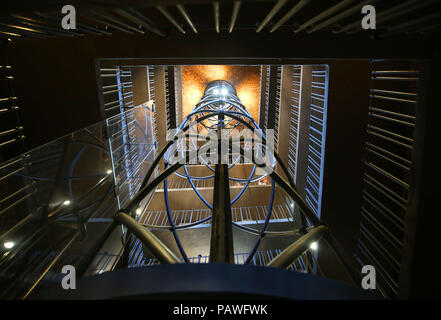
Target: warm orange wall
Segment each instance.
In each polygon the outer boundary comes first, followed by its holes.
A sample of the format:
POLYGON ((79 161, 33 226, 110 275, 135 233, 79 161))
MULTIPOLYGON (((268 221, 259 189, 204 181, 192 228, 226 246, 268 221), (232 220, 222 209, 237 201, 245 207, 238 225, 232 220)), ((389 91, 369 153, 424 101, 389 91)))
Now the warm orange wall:
POLYGON ((182 66, 182 73, 183 109, 183 118, 191 111, 201 98, 207 84, 212 81, 217 80, 226 80, 233 84, 241 101, 247 108, 256 121, 258 121, 259 107, 260 73, 260 66, 240 66, 218 65, 195 65, 193 66, 182 66))

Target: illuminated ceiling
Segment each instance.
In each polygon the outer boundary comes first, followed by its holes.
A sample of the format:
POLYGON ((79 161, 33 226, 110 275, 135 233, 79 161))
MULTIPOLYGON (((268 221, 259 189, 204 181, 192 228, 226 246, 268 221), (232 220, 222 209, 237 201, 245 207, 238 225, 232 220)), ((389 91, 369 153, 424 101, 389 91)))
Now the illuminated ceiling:
POLYGON ((259 108, 260 84, 260 66, 242 66, 220 65, 196 65, 192 66, 182 66, 182 80, 183 118, 187 115, 200 100, 207 84, 212 81, 217 80, 227 80, 235 86, 238 96, 242 102, 247 108, 256 121, 258 120, 259 108))

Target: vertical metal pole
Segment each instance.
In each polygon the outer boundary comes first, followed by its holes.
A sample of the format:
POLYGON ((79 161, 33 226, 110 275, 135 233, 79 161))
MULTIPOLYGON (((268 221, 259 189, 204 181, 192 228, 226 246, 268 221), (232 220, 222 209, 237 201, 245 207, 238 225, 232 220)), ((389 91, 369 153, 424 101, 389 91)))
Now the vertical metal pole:
POLYGON ((232 230, 232 218, 230 202, 230 196, 228 172, 228 164, 221 164, 221 129, 223 126, 223 115, 219 115, 218 138, 218 161, 215 167, 215 175, 213 201, 212 224, 210 247, 210 262, 227 263, 234 263, 233 235, 232 230))

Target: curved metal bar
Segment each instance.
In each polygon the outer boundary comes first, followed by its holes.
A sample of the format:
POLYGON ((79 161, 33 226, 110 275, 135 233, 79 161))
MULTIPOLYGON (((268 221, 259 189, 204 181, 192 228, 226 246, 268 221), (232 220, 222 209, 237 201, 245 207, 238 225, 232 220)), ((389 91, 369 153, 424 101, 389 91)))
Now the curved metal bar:
POLYGON ((201 199, 208 208, 213 209, 212 205, 209 204, 205 199, 199 192, 195 186, 191 178, 189 177, 188 172, 187 166, 184 165, 184 169, 187 175, 188 180, 191 186, 200 199, 201 199))
MULTIPOLYGON (((165 153, 168 149, 174 142, 178 137, 179 129, 175 134, 172 140, 171 139, 168 143, 160 153, 161 157, 158 156, 156 164, 156 166, 159 161, 159 160, 165 153)), ((214 116, 212 115, 206 115, 202 117, 197 119, 196 122, 197 123, 198 123, 208 118, 214 116)), ((182 128, 181 132, 182 131, 185 132, 190 129, 190 125, 185 126, 187 127, 182 128)), ((186 134, 185 137, 189 137, 194 136, 194 134, 186 134)), ((168 154, 166 158, 166 162, 168 158, 169 158, 169 156, 168 154)), ((154 169, 155 168, 153 168, 152 173, 154 169)), ((216 114, 217 115, 221 113, 216 114)), ((181 123, 181 125, 180 128, 182 125, 181 123)))
POLYGON ((66 180, 67 178, 66 185, 66 192, 69 198, 71 198, 73 197, 72 190, 72 182, 70 178, 67 177, 73 176, 72 175, 76 165, 80 159, 87 147, 86 145, 83 145, 80 150, 74 157, 70 163, 68 167, 68 169, 66 173, 66 180))
MULTIPOLYGON (((192 180, 192 177, 190 176, 186 165, 183 165, 186 174, 186 178, 187 178, 191 186, 197 195, 204 203, 208 208, 213 209, 213 208, 200 193, 197 189, 192 180)), ((247 179, 243 179, 247 182, 246 184, 242 189, 241 191, 231 203, 230 205, 234 204, 240 197, 248 186, 250 182, 251 177, 253 176, 256 169, 256 166, 254 166, 253 170, 249 178, 247 179)), ((178 176, 182 176, 179 173, 175 172, 178 176)), ((207 163, 205 165, 211 169, 207 163)), ((234 166, 232 165, 227 169, 229 169, 234 166)), ((207 177, 204 177, 204 179, 207 179, 208 175, 207 177)), ((215 177, 213 176, 215 175, 211 176, 209 177, 215 177)))
MULTIPOLYGON (((274 152, 274 157, 276 158, 277 164, 279 164, 284 174, 287 178, 289 182, 292 186, 295 186, 295 184, 290 175, 286 167, 283 163, 280 158, 276 152, 274 152)), ((250 129, 253 130, 255 130, 251 125, 243 121, 239 118, 234 116, 235 115, 230 115, 231 117, 235 117, 237 120, 241 122, 250 129)), ((262 135, 262 143, 265 144, 266 144, 266 138, 262 130, 259 128, 262 135)), ((257 125, 252 117, 250 117, 250 119, 253 123, 257 125)))
POLYGON ((305 252, 308 251, 312 242, 320 240, 324 236, 329 229, 323 225, 319 225, 314 228, 292 244, 286 248, 286 249, 267 264, 268 267, 277 267, 286 268, 290 266, 295 260, 305 252))
MULTIPOLYGON (((144 197, 146 196, 163 181, 170 175, 184 165, 178 162, 171 166, 166 168, 162 173, 147 185, 141 187, 137 194, 128 202, 124 208, 117 212, 131 212, 144 197)), ((165 146, 161 152, 162 153, 166 151, 169 146, 165 146)), ((163 156, 159 155, 154 162, 160 162, 159 161, 155 161, 163 156)), ((195 156, 189 153, 190 157, 189 158, 190 160, 195 156)), ((149 172, 153 172, 152 166, 149 172)), ((169 144, 171 145, 173 141, 169 144)))
POLYGON ((115 221, 116 221, 125 226, 135 235, 138 237, 143 244, 147 246, 158 259, 162 263, 179 263, 179 260, 154 234, 143 227, 133 218, 127 214, 119 210, 114 217, 115 221))
MULTIPOLYGON (((209 114, 197 119, 197 120, 194 122, 199 123, 204 120, 217 115, 225 115, 230 116, 230 112, 225 111, 221 111, 214 109, 216 110, 201 110, 192 112, 191 114, 187 116, 186 120, 192 115, 202 113, 203 113, 207 111, 212 114, 209 114)), ((241 119, 237 117, 232 117, 243 124, 247 125, 252 131, 259 130, 262 136, 265 137, 265 136, 262 130, 260 129, 251 116, 252 115, 247 115, 247 118, 255 124, 256 128, 251 127, 248 123, 245 122, 241 119)), ((189 125, 181 130, 184 131, 184 132, 188 130, 190 126, 191 125, 189 125)), ((171 155, 169 154, 168 153, 165 157, 167 161, 171 155)), ((180 129, 179 128, 174 137, 174 138, 178 137, 178 134, 180 129)), ((241 115, 241 113, 235 112, 232 113, 241 115)), ((184 125, 186 121, 181 124, 180 128, 184 125)), ((211 171, 213 171, 212 167, 211 169, 210 167, 211 171)))
MULTIPOLYGON (((200 122, 201 121, 205 118, 211 117, 217 115, 226 114, 228 113, 224 111, 214 110, 211 115, 206 115, 196 120, 196 122, 200 122)), ((245 125, 250 129, 254 131, 256 128, 251 127, 251 125, 250 125, 238 117, 234 116, 236 115, 230 115, 234 118, 245 125)), ((262 143, 265 143, 266 141, 264 137, 264 135, 261 129, 259 128, 262 134, 262 143)), ((280 159, 277 154, 277 153, 274 152, 275 158, 279 158, 279 161, 276 161, 280 164, 281 163, 280 159)), ((254 123, 255 123, 252 117, 248 116, 247 117, 254 123)), ((285 173, 289 178, 289 174, 286 169, 285 167, 285 170, 281 170, 286 171, 285 173)), ((189 125, 183 129, 185 131, 184 132, 189 129, 189 125)), ((198 111, 194 113, 200 113, 200 111, 198 111)), ((205 204, 207 202, 203 200, 202 200, 205 204)), ((248 159, 252 161, 254 160, 252 159, 248 159)), ((188 177, 188 171, 187 173, 187 179, 188 177)), ((260 177, 259 180, 262 178, 264 177, 260 177)), ((192 186, 194 186, 191 181, 192 186)), ((196 189, 195 187, 192 189, 196 189)), ((242 154, 243 156, 243 151, 242 154)))
POLYGON ((270 219, 273 207, 274 198, 275 192, 275 181, 273 178, 272 183, 272 185, 270 203, 268 208, 268 212, 266 216, 264 224, 260 232, 260 236, 256 242, 255 246, 254 246, 244 264, 249 264, 251 260, 254 256, 263 238, 270 219))
POLYGON ((246 184, 245 185, 241 190, 239 194, 231 201, 230 205, 233 205, 240 197, 244 192, 248 186, 252 177, 254 174, 257 167, 258 166, 254 165, 253 169, 248 179, 246 184))
POLYGON ((182 166, 183 165, 179 163, 175 163, 162 172, 162 173, 147 185, 141 188, 140 189, 136 195, 126 204, 125 208, 119 210, 119 211, 126 212, 132 212, 133 210, 142 200, 146 196, 155 188, 167 177, 182 166))
POLYGON ((105 149, 105 147, 96 143, 81 141, 74 140, 69 143, 75 144, 79 144, 92 147, 100 150, 104 152, 105 153, 109 154, 109 151, 105 149))
POLYGON ((173 141, 169 141, 163 148, 161 151, 154 160, 148 171, 145 176, 142 183, 141 184, 140 189, 144 188, 148 182, 150 178, 160 161, 162 157, 168 149, 173 143, 173 141))
MULTIPOLYGON (((292 186, 284 180, 274 171, 268 173, 272 178, 276 180, 280 187, 282 187, 300 207, 300 211, 311 221, 313 226, 319 225, 321 223, 320 220, 315 213, 311 210, 307 204, 301 197, 297 190, 294 187, 295 185, 292 186)), ((242 148, 239 148, 241 155, 245 157, 247 156, 242 148)), ((254 158, 248 159, 258 166, 260 165, 255 162, 254 158)), ((276 158, 276 160, 281 158, 278 157, 276 152, 273 153, 276 158)), ((280 164, 281 162, 279 159, 278 163, 280 164)), ((286 176, 289 176, 288 172, 286 176)))
MULTIPOLYGON (((177 245, 180 252, 185 262, 185 263, 189 263, 189 259, 176 232, 176 227, 174 223, 173 219, 171 215, 168 197, 167 186, 167 178, 165 178, 164 181, 164 199, 166 207, 167 215, 171 228, 172 233, 177 245)), ((168 165, 169 164, 166 164, 165 169, 167 169, 168 165)))
MULTIPOLYGON (((209 102, 196 108, 188 115, 187 116, 178 128, 177 131, 178 132, 184 127, 191 118, 192 117, 198 114, 203 113, 208 113, 213 112, 214 114, 205 119, 207 119, 211 117, 213 117, 217 115, 216 113, 220 111, 219 109, 210 109, 200 110, 204 107, 215 102, 211 101, 209 102)), ((246 111, 244 111, 244 109, 239 106, 235 105, 241 112, 238 112, 239 115, 245 116, 251 120, 253 119, 251 115, 246 111)), ((233 112, 231 111, 223 111, 222 109, 222 112, 233 112)), ((257 127, 258 127, 254 120, 253 122, 257 127)), ((242 105, 245 109, 246 110, 246 108, 242 105)))
MULTIPOLYGON (((216 114, 212 115, 210 114, 198 119, 194 122, 199 123, 201 123, 203 120, 208 119, 218 114, 216 114)), ((213 174, 212 176, 200 177, 192 177, 193 180, 202 180, 212 178, 215 176, 213 174)), ((168 161, 170 160, 170 154, 171 150, 169 150, 166 155, 164 155, 165 160, 168 161)), ((187 178, 189 177, 188 172, 186 176, 183 175, 178 172, 174 173, 182 178, 187 178)), ((190 128, 190 124, 188 126, 181 130, 181 131, 185 132, 190 128)), ((210 167, 206 162, 205 164, 213 173, 214 169, 210 167)), ((178 130, 173 138, 177 138, 180 129, 178 129, 178 130)), ((199 113, 203 113, 205 111, 198 111, 191 114, 199 113)), ((230 165, 229 169, 233 167, 237 163, 232 163, 234 164, 230 165)), ((185 120, 181 125, 180 128, 185 124, 185 120)), ((217 110, 211 110, 209 111, 217 112, 217 110)), ((185 118, 189 119, 190 115, 185 118)), ((210 136, 205 136, 203 137, 207 138, 210 136)), ((195 136, 200 138, 200 135, 195 136)))

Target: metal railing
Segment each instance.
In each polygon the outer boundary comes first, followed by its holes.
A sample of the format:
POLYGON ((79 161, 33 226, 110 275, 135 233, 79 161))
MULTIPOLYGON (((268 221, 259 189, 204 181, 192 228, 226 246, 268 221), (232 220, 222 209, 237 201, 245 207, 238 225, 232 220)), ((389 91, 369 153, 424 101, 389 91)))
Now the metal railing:
POLYGON ((371 67, 372 88, 370 92, 369 122, 367 128, 368 139, 365 146, 360 234, 356 256, 357 262, 361 265, 370 264, 376 267, 378 278, 378 287, 382 295, 387 298, 396 298, 399 292, 399 281, 405 229, 405 219, 408 208, 410 192, 410 178, 413 165, 412 159, 418 95, 418 86, 419 74, 418 65, 403 61, 371 60, 371 67))
POLYGON ((23 152, 23 144, 25 137, 24 130, 19 117, 20 106, 19 105, 19 101, 15 94, 13 69, 11 65, 9 65, 6 53, 6 44, 0 43, 0 123, 1 127, 0 136, 0 154, 5 161, 23 152))

